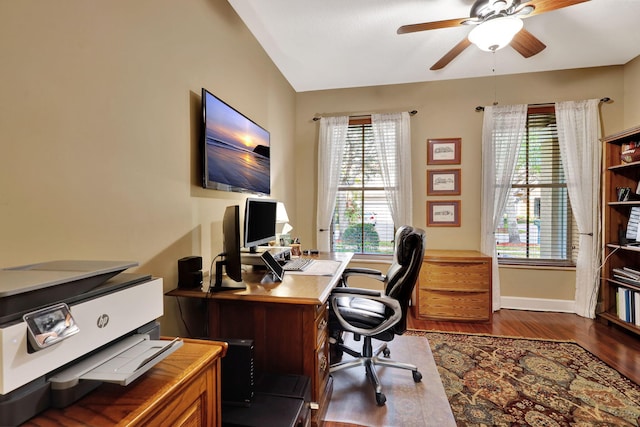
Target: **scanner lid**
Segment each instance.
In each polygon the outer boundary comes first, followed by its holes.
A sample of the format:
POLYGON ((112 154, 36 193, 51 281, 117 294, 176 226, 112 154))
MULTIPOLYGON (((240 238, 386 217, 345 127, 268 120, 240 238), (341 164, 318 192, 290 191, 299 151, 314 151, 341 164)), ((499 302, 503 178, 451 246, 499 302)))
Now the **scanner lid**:
POLYGON ((74 282, 103 275, 105 280, 129 268, 137 266, 138 262, 124 261, 101 261, 79 260, 60 260, 27 265, 3 269, 0 270, 0 298, 11 296, 47 288, 70 282, 74 282))
POLYGON ((28 312, 86 294, 93 290, 128 268, 137 266, 137 262, 121 261, 83 261, 66 260, 62 261, 53 261, 4 269, 0 269, 0 324, 13 321, 28 312))

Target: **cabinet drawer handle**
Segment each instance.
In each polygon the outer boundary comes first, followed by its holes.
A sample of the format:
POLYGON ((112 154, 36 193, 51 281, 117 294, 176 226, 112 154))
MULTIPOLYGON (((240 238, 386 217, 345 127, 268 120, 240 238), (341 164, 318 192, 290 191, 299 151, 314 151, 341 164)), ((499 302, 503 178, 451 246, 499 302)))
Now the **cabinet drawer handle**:
POLYGON ((320 359, 319 368, 320 366, 320 371, 324 372, 326 370, 328 363, 327 357, 324 355, 322 355, 320 359))

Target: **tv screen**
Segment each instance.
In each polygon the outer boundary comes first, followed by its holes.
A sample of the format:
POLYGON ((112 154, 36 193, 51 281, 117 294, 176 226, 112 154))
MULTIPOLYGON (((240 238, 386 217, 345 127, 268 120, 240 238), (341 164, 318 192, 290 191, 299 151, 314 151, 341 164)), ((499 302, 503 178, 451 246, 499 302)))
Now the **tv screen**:
POLYGON ((252 254, 256 252, 257 246, 265 244, 276 239, 276 221, 277 201, 272 199, 246 198, 244 218, 244 247, 249 249, 252 254))
POLYGON ((201 146, 202 144, 203 171, 202 184, 204 188, 216 189, 226 191, 247 192, 270 195, 270 136, 269 132, 203 88, 202 93, 203 125, 201 146))

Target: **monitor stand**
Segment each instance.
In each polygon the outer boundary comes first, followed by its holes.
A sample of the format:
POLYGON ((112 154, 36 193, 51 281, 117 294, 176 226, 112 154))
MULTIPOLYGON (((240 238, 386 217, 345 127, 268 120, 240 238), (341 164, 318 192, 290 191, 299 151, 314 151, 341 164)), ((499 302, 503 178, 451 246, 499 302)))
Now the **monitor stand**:
POLYGON ((258 266, 261 267, 265 265, 261 258, 261 254, 265 251, 269 251, 276 259, 281 260, 286 260, 290 259, 290 247, 281 247, 277 246, 271 247, 268 246, 258 247, 258 248, 256 253, 251 253, 249 250, 245 249, 241 251, 241 263, 244 265, 258 266))
POLYGON ((242 281, 238 282, 228 277, 223 277, 222 273, 224 261, 219 261, 216 263, 215 278, 215 283, 210 286, 208 292, 212 293, 225 291, 232 290, 242 290, 246 289, 246 284, 242 281))
POLYGON ((244 282, 236 282, 230 279, 224 279, 220 285, 213 284, 209 289, 209 292, 214 293, 218 292, 234 290, 236 291, 241 290, 245 290, 246 286, 244 282))

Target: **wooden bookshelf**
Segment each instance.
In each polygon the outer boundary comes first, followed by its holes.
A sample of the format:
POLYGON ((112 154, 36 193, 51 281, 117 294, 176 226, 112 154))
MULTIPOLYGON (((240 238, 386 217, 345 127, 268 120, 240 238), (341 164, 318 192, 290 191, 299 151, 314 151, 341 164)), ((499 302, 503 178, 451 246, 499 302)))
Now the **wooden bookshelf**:
MULTIPOLYGON (((627 321, 621 319, 618 310, 618 289, 630 289, 634 291, 640 291, 640 287, 614 278, 614 268, 630 267, 640 271, 640 245, 629 245, 620 240, 621 234, 625 237, 631 213, 632 207, 640 207, 640 200, 618 201, 617 188, 622 187, 630 187, 633 193, 637 191, 640 180, 640 162, 625 163, 621 161, 622 145, 631 142, 640 142, 640 125, 610 136, 603 138, 604 168, 602 181, 603 197, 602 217, 603 221, 603 264, 601 272, 601 281, 600 298, 602 305, 598 318, 608 323, 613 323, 634 333, 640 335, 640 328, 633 320, 627 321)), ((640 299, 636 302, 640 304, 640 299)))

